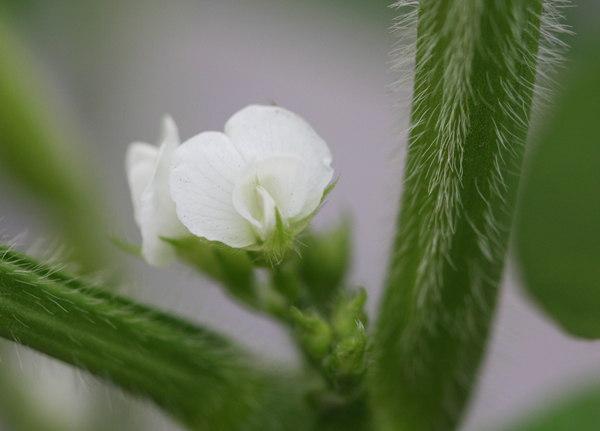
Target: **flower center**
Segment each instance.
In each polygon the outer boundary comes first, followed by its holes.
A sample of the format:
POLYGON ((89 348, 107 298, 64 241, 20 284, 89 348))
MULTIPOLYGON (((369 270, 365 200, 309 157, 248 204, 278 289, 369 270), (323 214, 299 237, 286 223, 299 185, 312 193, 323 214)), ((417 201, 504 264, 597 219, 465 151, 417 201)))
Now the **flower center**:
POLYGON ((296 155, 282 153, 271 156, 258 162, 252 160, 245 168, 235 184, 233 194, 233 204, 238 213, 244 217, 254 228, 260 240, 264 241, 271 236, 276 226, 278 211, 283 223, 287 226, 294 217, 299 214, 306 200, 307 189, 306 170, 305 163, 296 155))

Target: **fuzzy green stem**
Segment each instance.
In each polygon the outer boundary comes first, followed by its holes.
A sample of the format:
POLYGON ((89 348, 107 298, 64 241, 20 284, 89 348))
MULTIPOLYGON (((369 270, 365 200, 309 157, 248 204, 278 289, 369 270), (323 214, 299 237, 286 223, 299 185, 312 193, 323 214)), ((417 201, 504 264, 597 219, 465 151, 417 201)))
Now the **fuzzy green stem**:
POLYGON ((131 301, 89 284, 61 271, 57 271, 0 245, 0 335, 64 361, 110 381, 135 394, 150 398, 165 410, 191 428, 200 430, 275 429, 285 420, 282 416, 306 415, 294 384, 257 370, 249 357, 223 338, 177 318, 131 301))
POLYGON ((464 409, 485 349, 505 257, 533 95, 542 0, 424 0, 419 2, 415 86, 404 192, 390 267, 377 330, 377 356, 373 374, 374 404, 382 430, 407 431, 447 431, 455 429, 464 409))

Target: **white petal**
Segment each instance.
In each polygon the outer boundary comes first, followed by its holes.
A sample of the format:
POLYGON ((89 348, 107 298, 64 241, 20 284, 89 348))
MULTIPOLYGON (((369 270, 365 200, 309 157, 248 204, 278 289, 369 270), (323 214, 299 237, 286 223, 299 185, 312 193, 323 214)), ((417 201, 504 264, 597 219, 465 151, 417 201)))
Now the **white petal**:
POLYGON ((274 229, 276 224, 276 205, 274 200, 271 196, 261 185, 256 188, 256 199, 258 208, 262 216, 262 240, 266 239, 268 235, 270 235, 274 229))
POLYGON ((149 185, 142 194, 141 209, 142 254, 149 264, 155 266, 163 266, 175 257, 175 252, 172 246, 162 241, 159 237, 174 238, 190 235, 188 229, 182 224, 177 216, 174 203, 170 195, 169 176, 171 165, 172 154, 179 145, 179 138, 176 126, 172 119, 167 116, 163 118, 161 130, 161 142, 151 181, 149 185))
POLYGON ((134 211, 134 218, 138 226, 141 226, 141 220, 142 194, 148 186, 150 184, 155 167, 156 160, 158 156, 158 148, 149 144, 138 142, 133 142, 128 148, 126 158, 126 171, 132 199, 134 211))
POLYGON ((233 203, 233 192, 234 186, 245 165, 243 158, 225 134, 217 132, 204 132, 184 142, 174 153, 170 179, 171 195, 176 204, 177 214, 184 225, 195 235, 215 241, 219 241, 233 247, 245 247, 255 244, 256 239, 250 223, 235 210, 233 203))
POLYGON ((333 171, 330 166, 331 162, 331 154, 327 145, 305 121, 295 114, 280 107, 251 105, 243 109, 232 116, 225 126, 225 132, 247 162, 255 158, 258 163, 275 153, 286 153, 296 155, 306 163, 306 199, 302 209, 294 219, 298 220, 304 218, 314 211, 319 204, 325 188, 333 176, 333 171))
POLYGON ((166 147, 170 149, 171 153, 179 146, 180 142, 179 136, 178 129, 174 121, 170 115, 165 115, 161 120, 161 128, 159 142, 160 147, 166 147))
POLYGON ((257 176, 259 183, 269 194, 275 202, 283 219, 289 219, 299 214, 303 207, 306 199, 306 185, 307 181, 306 174, 306 164, 298 156, 291 154, 278 154, 267 158, 256 164, 257 176))
POLYGON ((263 209, 258 205, 257 192, 257 178, 256 165, 253 161, 246 165, 234 184, 234 188, 232 194, 232 202, 234 207, 238 213, 252 224, 257 230, 263 230, 263 225, 261 221, 264 215, 263 209))

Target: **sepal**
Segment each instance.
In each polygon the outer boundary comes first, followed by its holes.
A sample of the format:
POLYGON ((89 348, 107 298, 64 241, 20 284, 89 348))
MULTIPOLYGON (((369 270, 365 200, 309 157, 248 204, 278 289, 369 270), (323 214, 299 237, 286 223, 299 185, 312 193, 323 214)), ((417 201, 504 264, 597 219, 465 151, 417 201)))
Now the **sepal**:
MULTIPOLYGON (((282 262, 287 250, 293 247, 294 240, 298 232, 292 227, 287 225, 284 221, 278 208, 275 206, 275 225, 273 230, 269 236, 261 243, 257 241, 259 245, 257 250, 262 252, 268 262, 272 265, 276 265, 282 262)), ((249 248, 250 250, 254 250, 258 247, 254 246, 249 248)))

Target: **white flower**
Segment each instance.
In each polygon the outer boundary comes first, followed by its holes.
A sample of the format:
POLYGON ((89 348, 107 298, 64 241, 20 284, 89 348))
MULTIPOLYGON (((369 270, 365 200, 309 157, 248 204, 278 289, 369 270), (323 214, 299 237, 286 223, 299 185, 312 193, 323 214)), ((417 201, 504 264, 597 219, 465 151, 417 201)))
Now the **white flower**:
POLYGON ((174 153, 170 180, 172 197, 180 220, 193 234, 237 248, 281 250, 291 244, 296 233, 304 228, 319 206, 325 189, 333 175, 330 150, 327 145, 303 119, 281 107, 251 105, 234 114, 226 124, 224 132, 204 132, 183 143, 174 153))
POLYGON ((175 211, 175 205, 170 195, 169 186, 169 173, 171 166, 171 159, 173 152, 179 145, 179 139, 177 127, 170 116, 165 116, 162 120, 159 146, 138 142, 130 143, 126 158, 126 170, 133 202, 135 220, 141 230, 142 238, 142 256, 151 266, 163 266, 172 260, 175 256, 175 251, 173 247, 160 238, 175 238, 190 235, 189 231, 180 222, 175 211))

